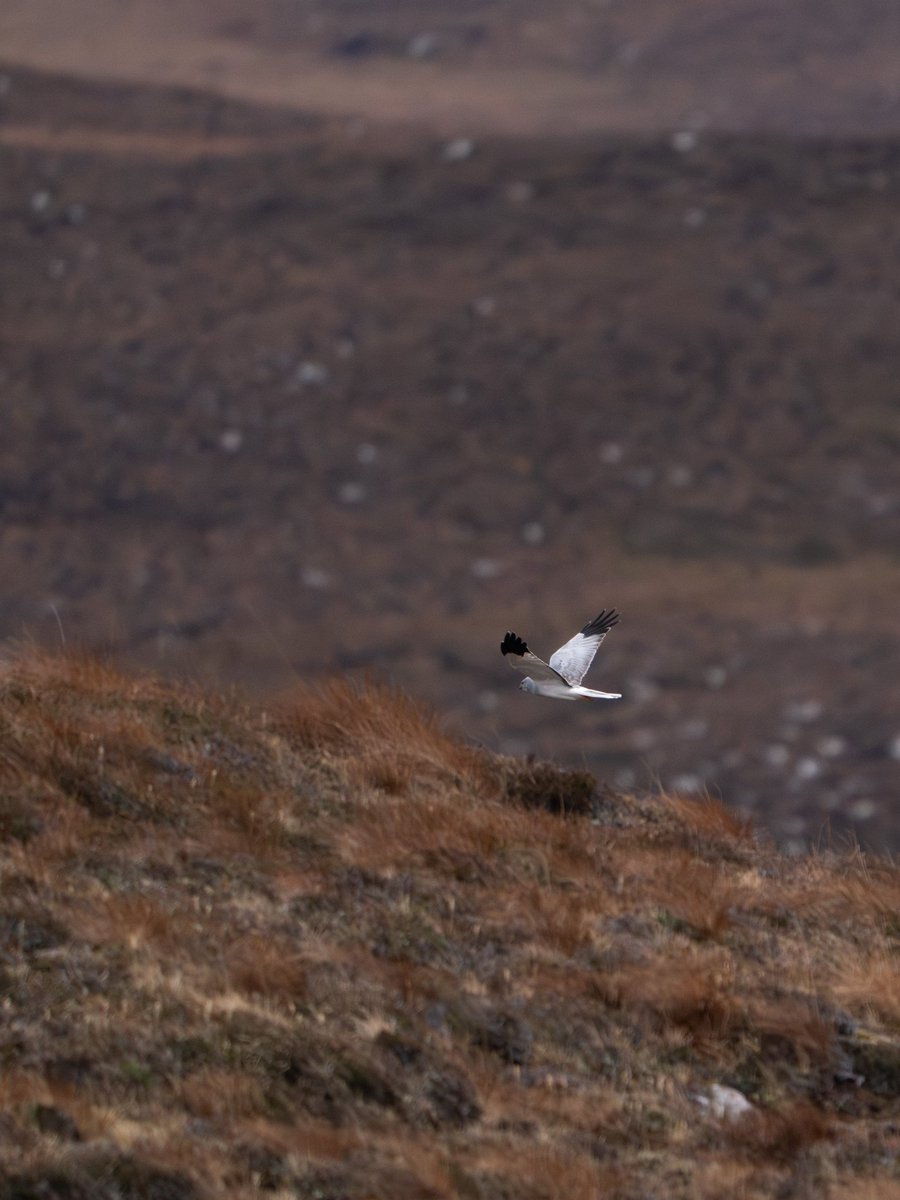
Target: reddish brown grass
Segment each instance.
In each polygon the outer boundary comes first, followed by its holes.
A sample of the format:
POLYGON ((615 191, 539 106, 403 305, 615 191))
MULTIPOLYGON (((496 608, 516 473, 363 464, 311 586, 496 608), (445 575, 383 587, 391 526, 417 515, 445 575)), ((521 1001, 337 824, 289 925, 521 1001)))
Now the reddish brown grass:
POLYGON ((745 1015, 750 1029, 781 1056, 789 1055, 793 1060, 804 1064, 812 1062, 821 1063, 828 1059, 834 1040, 834 1031, 813 1008, 811 1001, 790 997, 781 997, 776 1000, 756 999, 746 1006, 745 1015))
POLYGON ((675 794, 665 794, 660 798, 666 807, 673 813, 684 830, 703 839, 732 841, 738 843, 747 843, 752 841, 754 834, 752 821, 743 818, 719 799, 711 796, 691 797, 675 794))
POLYGON ((810 1102, 801 1100, 775 1111, 748 1113, 734 1121, 725 1124, 730 1140, 734 1146, 754 1157, 764 1156, 778 1160, 790 1160, 812 1145, 833 1136, 834 1123, 828 1116, 810 1102))
POLYGON ((872 954, 865 952, 855 959, 849 958, 836 967, 832 985, 837 998, 853 1012, 874 1017, 900 1034, 900 963, 896 955, 889 957, 889 952, 886 948, 882 954, 872 954))
POLYGON ((726 1036, 740 1024, 740 1007, 731 990, 732 981, 727 963, 713 965, 702 960, 685 961, 656 959, 651 965, 626 968, 595 984, 597 992, 608 1005, 651 1015, 662 1023, 675 1025, 702 1042, 726 1036))
POLYGON ((187 1112, 196 1117, 232 1120, 263 1115, 268 1108, 265 1093, 261 1083, 244 1072, 215 1069, 201 1069, 179 1080, 176 1087, 177 1095, 187 1112))
POLYGON ((732 925, 733 914, 743 899, 742 889, 735 884, 734 874, 725 869, 723 864, 710 864, 695 858, 687 852, 659 849, 649 853, 639 851, 628 858, 627 863, 631 873, 625 883, 641 894, 642 898, 654 898, 660 912, 679 927, 684 927, 698 937, 717 939, 732 925))
POLYGON ((196 917, 189 912, 171 907, 163 896, 155 897, 132 893, 105 896, 101 903, 88 905, 71 913, 73 929, 89 940, 113 945, 122 944, 135 949, 148 946, 160 952, 182 951, 191 944, 199 932, 196 917))
POLYGON ((239 990, 255 995, 298 1001, 305 995, 307 972, 304 962, 295 945, 286 939, 258 934, 246 934, 228 946, 225 956, 226 967, 231 985, 239 990))
POLYGON ((599 1196, 615 1194, 615 1189, 622 1184, 624 1171, 616 1166, 605 1166, 593 1161, 589 1155, 567 1152, 551 1145, 536 1145, 520 1151, 511 1162, 501 1154, 486 1155, 480 1165, 487 1175, 514 1180, 518 1195, 535 1200, 552 1200, 556 1197, 570 1197, 574 1200, 596 1200, 599 1196))
POLYGON ((314 691, 296 691, 280 704, 275 726, 293 742, 324 754, 350 758, 351 781, 403 794, 413 779, 419 782, 430 779, 480 790, 485 784, 484 756, 443 731, 434 713, 396 689, 371 683, 339 679, 329 681, 314 691))

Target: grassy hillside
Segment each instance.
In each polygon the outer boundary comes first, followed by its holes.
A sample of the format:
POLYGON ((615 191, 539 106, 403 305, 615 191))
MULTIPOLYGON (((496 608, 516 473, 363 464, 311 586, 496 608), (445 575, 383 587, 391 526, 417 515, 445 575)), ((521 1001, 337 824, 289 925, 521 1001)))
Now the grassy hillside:
POLYGON ((781 858, 717 802, 621 795, 585 774, 496 756, 456 741, 409 697, 377 687, 336 681, 322 692, 291 695, 265 709, 119 672, 91 660, 21 655, 0 672, 0 1068, 0 1199, 253 1197, 522 1200, 556 1197, 899 1197, 900 1060, 899 871, 856 852, 781 858))

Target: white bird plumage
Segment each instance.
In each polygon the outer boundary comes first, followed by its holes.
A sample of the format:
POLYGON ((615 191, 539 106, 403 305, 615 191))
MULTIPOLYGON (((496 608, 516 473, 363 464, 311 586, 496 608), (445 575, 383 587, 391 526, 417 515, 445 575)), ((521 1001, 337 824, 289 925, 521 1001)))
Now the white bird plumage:
POLYGON ((511 631, 507 632, 500 646, 501 652, 512 668, 526 673, 526 677, 520 685, 520 689, 532 694, 567 700, 612 700, 621 698, 621 694, 603 692, 581 686, 582 682, 606 634, 619 620, 619 614, 613 609, 603 611, 550 656, 549 663, 544 662, 531 651, 524 640, 511 631))

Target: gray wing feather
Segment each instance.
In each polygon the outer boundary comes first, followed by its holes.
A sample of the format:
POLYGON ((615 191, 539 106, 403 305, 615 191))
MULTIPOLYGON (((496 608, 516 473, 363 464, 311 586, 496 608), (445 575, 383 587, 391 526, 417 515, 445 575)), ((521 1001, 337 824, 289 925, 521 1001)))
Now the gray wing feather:
POLYGON ((610 628, 618 622, 619 617, 615 609, 603 611, 550 657, 549 666, 571 685, 580 685, 591 664, 600 645, 610 628))
POLYGON ((568 682, 558 671, 535 655, 528 649, 523 656, 510 655, 506 658, 510 666, 536 681, 558 682, 568 682))

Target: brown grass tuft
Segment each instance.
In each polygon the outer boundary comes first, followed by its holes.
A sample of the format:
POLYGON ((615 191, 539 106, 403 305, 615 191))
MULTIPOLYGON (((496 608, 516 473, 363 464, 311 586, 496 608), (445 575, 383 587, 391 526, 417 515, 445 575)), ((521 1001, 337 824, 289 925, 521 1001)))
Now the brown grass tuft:
POLYGON ((203 1068, 178 1081, 176 1088, 177 1095, 184 1107, 192 1116, 209 1119, 224 1119, 230 1120, 264 1115, 268 1110, 268 1104, 263 1085, 251 1075, 241 1071, 203 1068))
POLYGON ((777 1000, 760 999, 750 1002, 745 1009, 748 1027, 760 1038, 764 1050, 775 1057, 801 1063, 822 1062, 829 1058, 834 1039, 834 1031, 816 1012, 810 999, 781 996, 777 1000))
POLYGON ((752 821, 742 817, 719 799, 708 795, 700 797, 690 797, 674 794, 667 794, 661 797, 662 801, 686 830, 702 839, 731 841, 741 843, 751 842, 754 834, 752 821))
POLYGON ((447 733, 431 710, 395 689, 364 680, 360 683, 340 678, 314 690, 296 691, 280 704, 275 720, 276 729, 298 750, 315 753, 352 791, 371 791, 387 797, 420 799, 459 790, 488 799, 502 791, 502 776, 492 755, 466 744, 447 733))
POLYGON ((703 1041, 722 1038, 739 1026, 741 1010, 732 993, 730 974, 726 966, 716 967, 697 962, 658 959, 650 965, 629 967, 597 982, 596 989, 605 1002, 615 1007, 652 1015, 657 1021, 684 1029, 694 1038, 703 1041))
POLYGON ((105 896, 101 904, 93 904, 72 912, 72 927, 86 939, 112 945, 124 945, 134 949, 150 947, 158 951, 173 951, 183 949, 186 942, 192 941, 197 931, 195 918, 187 911, 170 906, 163 897, 156 898, 136 893, 105 896))
POLYGON ((286 939, 256 934, 248 934, 239 938, 228 947, 225 953, 225 960, 229 981, 236 989, 254 995, 298 1001, 305 995, 307 976, 306 967, 294 944, 286 939))
POLYGON ((733 913, 741 900, 741 891, 735 884, 733 876, 720 862, 714 865, 697 859, 685 851, 659 851, 649 855, 637 855, 631 861, 644 893, 654 898, 664 919, 669 921, 675 929, 684 930, 699 938, 718 939, 732 925, 733 913))
POLYGON ((487 1155, 481 1166, 487 1176, 485 1190, 490 1187, 490 1176, 497 1176, 497 1183, 502 1187, 501 1179, 511 1177, 515 1182, 515 1194, 526 1200, 555 1200, 556 1196, 574 1200, 597 1200, 601 1196, 615 1194, 615 1189, 621 1184, 623 1172, 616 1166, 602 1165, 591 1159, 590 1155, 563 1150, 551 1145, 537 1144, 519 1151, 512 1160, 504 1161, 502 1155, 487 1155))
POLYGON ((726 1124, 729 1139, 735 1147, 754 1157, 761 1156, 778 1160, 791 1160, 811 1146, 833 1136, 833 1123, 825 1113, 808 1101, 800 1100, 775 1111, 757 1111, 745 1114, 737 1120, 726 1124))
POLYGON ((881 954, 864 953, 858 956, 845 959, 835 971, 833 986, 834 995, 854 1012, 867 1014, 885 1023, 900 1034, 900 961, 886 951, 881 954))

